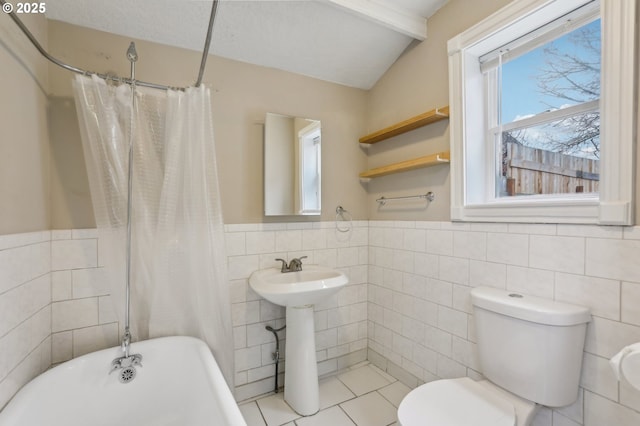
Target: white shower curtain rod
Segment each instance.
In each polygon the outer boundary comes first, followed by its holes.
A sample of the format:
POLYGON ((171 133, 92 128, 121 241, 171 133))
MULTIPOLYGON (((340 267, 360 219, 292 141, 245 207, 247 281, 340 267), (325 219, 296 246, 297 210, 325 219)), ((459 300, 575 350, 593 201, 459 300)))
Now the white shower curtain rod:
MULTIPOLYGON (((48 53, 24 24, 17 16, 14 10, 9 13, 12 19, 27 37, 38 51, 48 60, 57 65, 65 69, 79 74, 90 75, 95 75, 106 80, 116 81, 122 83, 131 84, 135 81, 135 85, 165 90, 171 89, 176 90, 185 90, 185 87, 175 87, 131 79, 132 78, 120 77, 89 71, 67 64, 59 60, 48 53)), ((213 26, 219 0, 213 0, 210 18, 202 57, 198 77, 194 87, 199 87, 202 81, 210 44, 212 34, 213 26)), ((0 6, 5 6, 6 0, 0 0, 0 6)))

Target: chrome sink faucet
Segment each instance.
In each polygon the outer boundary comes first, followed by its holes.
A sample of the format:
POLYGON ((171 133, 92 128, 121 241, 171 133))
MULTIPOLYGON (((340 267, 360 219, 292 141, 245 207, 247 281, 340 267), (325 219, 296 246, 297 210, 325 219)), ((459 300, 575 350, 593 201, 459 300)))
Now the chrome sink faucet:
POLYGON ((281 271, 283 273, 301 271, 302 269, 302 259, 308 258, 306 257, 308 256, 303 256, 299 258, 295 258, 290 261, 289 265, 287 265, 287 263, 284 259, 278 258, 274 260, 278 261, 282 262, 281 271))

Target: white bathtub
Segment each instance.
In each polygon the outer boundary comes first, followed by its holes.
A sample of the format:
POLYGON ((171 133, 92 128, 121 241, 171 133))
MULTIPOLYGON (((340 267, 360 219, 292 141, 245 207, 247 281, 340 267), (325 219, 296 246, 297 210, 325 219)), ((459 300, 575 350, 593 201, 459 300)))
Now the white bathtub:
POLYGON ((118 371, 108 375, 112 359, 121 355, 120 348, 112 348, 88 354, 55 367, 31 381, 13 398, 0 414, 0 426, 62 425, 69 426, 111 426, 118 425, 163 426, 246 425, 235 401, 208 347, 196 338, 175 336, 136 342, 131 345, 131 353, 139 353, 143 356, 142 367, 138 367, 135 379, 125 384, 118 382, 118 371))

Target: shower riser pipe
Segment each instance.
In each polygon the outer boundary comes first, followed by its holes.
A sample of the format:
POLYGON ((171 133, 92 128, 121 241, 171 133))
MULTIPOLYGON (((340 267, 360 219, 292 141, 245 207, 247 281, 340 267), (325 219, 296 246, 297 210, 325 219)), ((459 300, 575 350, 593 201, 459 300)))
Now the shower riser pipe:
POLYGON ((127 206, 126 239, 126 279, 125 302, 125 326, 122 344, 125 358, 129 358, 129 345, 131 340, 130 325, 130 298, 131 290, 130 286, 131 276, 131 260, 132 254, 131 249, 132 227, 132 213, 133 175, 133 164, 134 142, 135 125, 134 120, 136 109, 136 82, 135 77, 136 63, 138 56, 135 47, 135 43, 131 42, 127 51, 127 58, 130 62, 131 92, 131 108, 129 138, 128 155, 127 206))

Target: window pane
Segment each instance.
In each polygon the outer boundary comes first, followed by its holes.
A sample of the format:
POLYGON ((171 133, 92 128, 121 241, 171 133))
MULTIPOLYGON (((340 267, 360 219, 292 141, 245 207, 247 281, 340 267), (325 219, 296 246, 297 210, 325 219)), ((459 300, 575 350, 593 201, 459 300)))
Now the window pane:
POLYGON ((502 65, 501 110, 502 124, 507 123, 538 114, 545 111, 555 110, 600 98, 600 20, 598 19, 514 59, 502 65))
POLYGON ((599 165, 600 143, 599 131, 594 133, 593 128, 599 129, 600 112, 589 112, 565 118, 561 120, 529 127, 516 129, 502 133, 499 155, 501 156, 500 167, 498 171, 497 197, 518 195, 563 194, 582 192, 589 193, 597 193, 599 182, 599 165))

